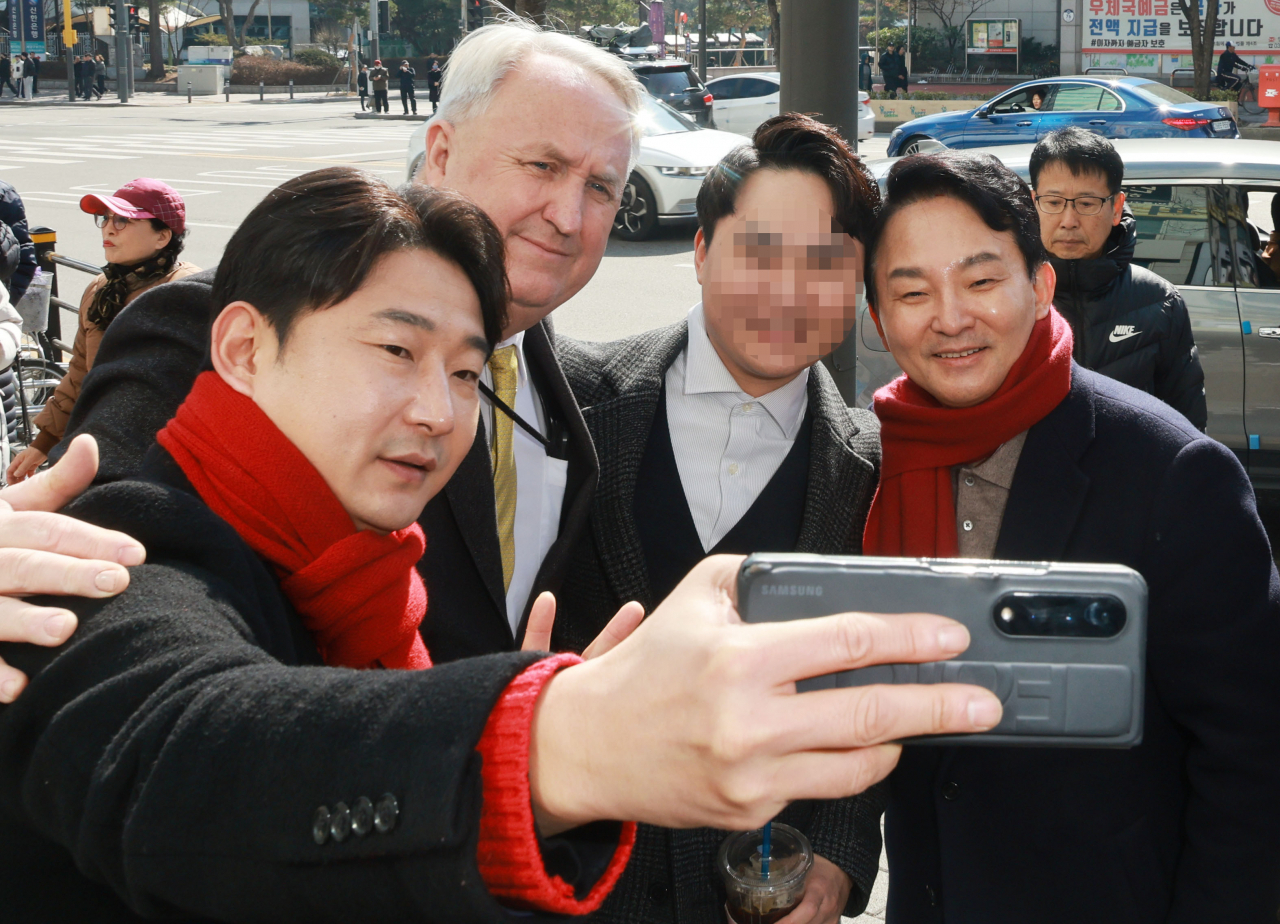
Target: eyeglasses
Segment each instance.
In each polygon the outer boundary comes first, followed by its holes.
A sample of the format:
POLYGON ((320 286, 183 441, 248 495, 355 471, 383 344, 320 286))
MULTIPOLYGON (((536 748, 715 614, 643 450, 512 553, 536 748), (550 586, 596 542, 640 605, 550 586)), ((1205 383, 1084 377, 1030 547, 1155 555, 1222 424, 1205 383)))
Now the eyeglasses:
POLYGON ((94 216, 96 226, 100 229, 105 228, 109 221, 116 231, 123 231, 130 223, 133 219, 120 216, 110 213, 105 214, 99 214, 94 216))
POLYGON ((1106 197, 1086 196, 1071 198, 1067 198, 1056 196, 1036 196, 1036 204, 1040 211, 1046 214, 1061 214, 1070 202, 1078 215, 1087 217, 1099 214, 1106 203, 1114 198, 1114 194, 1106 197))

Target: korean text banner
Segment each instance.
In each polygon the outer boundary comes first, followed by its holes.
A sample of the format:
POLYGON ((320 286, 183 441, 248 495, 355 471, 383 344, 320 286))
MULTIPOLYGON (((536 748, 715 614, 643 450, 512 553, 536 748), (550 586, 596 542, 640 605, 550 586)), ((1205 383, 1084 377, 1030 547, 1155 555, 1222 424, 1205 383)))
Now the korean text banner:
MULTIPOLYGON (((1169 53, 1190 53, 1191 47, 1189 23, 1181 12, 1179 0, 1084 0, 1083 50, 1106 50, 1139 49, 1169 53)), ((1214 49, 1222 50, 1230 40, 1241 54, 1280 49, 1280 0, 1220 0, 1214 49)), ((1199 0, 1202 16, 1205 0, 1199 0)))

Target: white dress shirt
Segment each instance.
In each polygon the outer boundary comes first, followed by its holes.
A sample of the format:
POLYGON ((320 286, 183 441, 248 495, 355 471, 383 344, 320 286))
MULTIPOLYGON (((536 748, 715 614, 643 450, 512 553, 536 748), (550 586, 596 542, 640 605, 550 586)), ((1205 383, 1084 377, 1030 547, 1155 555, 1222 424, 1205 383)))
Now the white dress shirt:
MULTIPOLYGON (((544 446, 517 424, 513 424, 513 451, 517 481, 514 543, 515 561, 506 599, 507 617, 514 636, 517 631, 543 560, 557 538, 561 511, 567 482, 568 461, 549 457, 544 446)), ((514 410, 526 421, 547 436, 547 418, 527 368, 527 360, 523 347, 524 331, 496 345, 498 348, 515 345, 518 363, 517 388, 514 410)), ((492 443, 495 408, 483 397, 481 405, 486 437, 492 443)), ((481 376, 486 385, 493 387, 492 375, 487 366, 481 376)))
POLYGON ((685 497, 704 550, 708 552, 730 531, 755 502, 791 450, 808 407, 807 385, 810 373, 807 367, 792 381, 757 399, 743 393, 715 350, 707 334, 701 302, 688 314, 688 345, 668 369, 665 379, 666 405, 671 442, 685 497))

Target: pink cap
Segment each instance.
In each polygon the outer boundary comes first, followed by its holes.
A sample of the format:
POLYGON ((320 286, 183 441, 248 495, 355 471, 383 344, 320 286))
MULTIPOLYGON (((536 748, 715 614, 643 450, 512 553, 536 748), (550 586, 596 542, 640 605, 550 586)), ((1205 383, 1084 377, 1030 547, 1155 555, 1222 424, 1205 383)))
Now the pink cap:
POLYGON ((181 234, 185 228, 185 204, 179 193, 163 182, 148 178, 138 178, 123 186, 112 197, 93 194, 84 196, 79 203, 83 212, 96 215, 110 212, 123 217, 134 219, 154 218, 160 220, 176 234, 181 234))

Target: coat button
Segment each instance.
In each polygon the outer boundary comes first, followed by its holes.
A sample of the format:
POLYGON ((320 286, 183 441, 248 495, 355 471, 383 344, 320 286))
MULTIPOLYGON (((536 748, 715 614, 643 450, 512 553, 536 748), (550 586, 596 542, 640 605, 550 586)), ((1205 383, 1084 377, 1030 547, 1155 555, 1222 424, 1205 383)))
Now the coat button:
POLYGON ((943 797, 946 801, 953 801, 958 798, 960 789, 959 784, 953 781, 949 781, 944 783, 941 789, 943 797))
POLYGON ((938 902, 936 892, 931 885, 925 885, 925 891, 926 897, 929 903, 930 907, 937 907, 938 902))
POLYGON ((351 812, 351 829, 358 837, 363 837, 373 831, 374 817, 374 808, 371 800, 361 795, 353 804, 351 812))
POLYGON ((965 485, 972 487, 975 482, 973 476, 966 476, 964 480, 965 485))
POLYGON ((344 802, 337 802, 333 809, 330 824, 330 834, 335 842, 340 843, 344 841, 351 832, 351 811, 344 802))
POLYGON ((662 905, 667 903, 670 895, 670 890, 664 883, 656 882, 650 885, 649 892, 649 896, 653 904, 658 905, 662 905))
POLYGON ((965 520, 962 524, 964 531, 972 531, 973 527, 973 524, 971 520, 965 520))
POLYGON ((399 811, 398 802, 393 794, 388 793, 383 795, 376 805, 374 812, 374 825, 377 832, 381 834, 387 833, 394 829, 397 821, 399 811))
POLYGON ((326 843, 330 835, 330 812, 326 806, 320 806, 315 811, 313 815, 312 828, 312 835, 314 840, 317 845, 322 845, 326 843))

